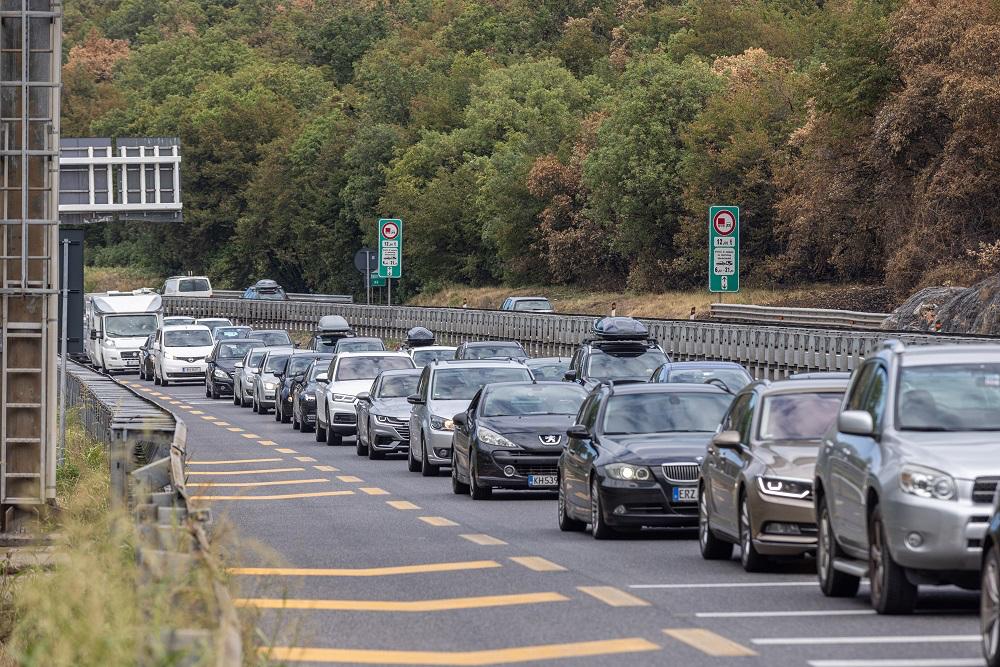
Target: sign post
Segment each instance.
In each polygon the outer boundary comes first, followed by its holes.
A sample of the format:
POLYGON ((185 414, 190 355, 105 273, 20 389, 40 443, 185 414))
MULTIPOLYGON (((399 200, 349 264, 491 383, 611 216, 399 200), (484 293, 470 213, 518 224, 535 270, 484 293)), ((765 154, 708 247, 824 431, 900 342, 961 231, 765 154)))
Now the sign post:
POLYGON ((378 248, 379 258, 378 275, 386 279, 387 287, 387 305, 391 305, 391 280, 400 278, 403 236, 403 221, 399 219, 380 219, 378 223, 379 235, 379 244, 378 248))
POLYGON ((740 288, 740 241, 739 206, 711 206, 709 212, 708 234, 709 238, 709 291, 713 293, 737 293, 740 288))
POLYGON ((354 258, 354 263, 355 267, 361 274, 365 276, 365 280, 367 299, 367 303, 370 304, 372 295, 371 287, 376 286, 372 280, 373 274, 376 263, 376 251, 366 248, 362 248, 355 253, 354 258))

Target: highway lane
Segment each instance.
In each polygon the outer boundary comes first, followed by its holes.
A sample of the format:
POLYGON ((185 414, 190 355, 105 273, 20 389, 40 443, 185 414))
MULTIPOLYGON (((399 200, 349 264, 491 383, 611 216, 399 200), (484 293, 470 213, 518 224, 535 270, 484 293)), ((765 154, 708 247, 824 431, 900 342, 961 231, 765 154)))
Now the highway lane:
POLYGON ((855 600, 829 600, 819 594, 811 562, 785 563, 766 574, 746 575, 736 562, 706 562, 700 558, 693 532, 639 534, 604 542, 558 531, 552 495, 497 493, 492 501, 477 501, 452 495, 448 478, 427 479, 406 471, 404 459, 373 461, 355 456, 353 442, 336 449, 225 400, 206 400, 203 386, 157 387, 134 379, 130 384, 177 413, 187 423, 190 455, 192 491, 218 515, 227 517, 245 538, 265 546, 271 557, 250 548, 228 556, 241 590, 239 604, 260 614, 260 627, 274 637, 275 657, 297 664, 536 664, 561 658, 574 664, 697 665, 811 665, 815 667, 941 667, 982 665, 977 641, 977 594, 953 589, 927 590, 912 617, 878 617, 870 611, 865 586, 855 600))

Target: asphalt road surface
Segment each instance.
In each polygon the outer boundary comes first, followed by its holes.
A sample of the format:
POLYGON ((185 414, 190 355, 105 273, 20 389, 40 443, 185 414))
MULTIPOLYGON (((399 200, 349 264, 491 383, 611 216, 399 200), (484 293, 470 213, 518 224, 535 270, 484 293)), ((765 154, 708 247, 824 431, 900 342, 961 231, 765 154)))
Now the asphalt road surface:
POLYGON ((188 427, 191 492, 234 525, 246 546, 227 556, 240 589, 238 604, 245 612, 259 614, 258 625, 273 643, 272 660, 289 664, 413 664, 436 665, 542 664, 621 665, 799 665, 815 667, 970 667, 983 665, 978 642, 977 594, 953 588, 923 589, 917 613, 907 617, 877 617, 870 608, 865 584, 856 599, 827 600, 818 590, 812 560, 779 564, 772 573, 749 575, 733 562, 703 562, 693 533, 648 532, 597 542, 587 534, 563 533, 557 528, 554 494, 496 492, 489 502, 453 495, 446 474, 430 479, 406 471, 405 459, 374 461, 357 457, 352 439, 336 449, 226 400, 206 400, 203 385, 160 388, 136 379, 128 382, 179 415, 188 427))

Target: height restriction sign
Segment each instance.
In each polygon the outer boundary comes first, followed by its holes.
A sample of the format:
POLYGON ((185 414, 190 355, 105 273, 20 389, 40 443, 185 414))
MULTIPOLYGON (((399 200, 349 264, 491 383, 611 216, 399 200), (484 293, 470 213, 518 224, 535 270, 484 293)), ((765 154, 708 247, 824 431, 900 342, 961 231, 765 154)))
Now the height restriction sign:
POLYGON ((399 219, 380 219, 378 223, 379 237, 378 253, 379 257, 378 270, 378 275, 384 278, 392 278, 397 279, 401 277, 401 266, 403 231, 403 222, 399 219))
POLYGON ((714 293, 739 292, 739 255, 740 249, 739 206, 711 206, 709 212, 709 291, 714 293))

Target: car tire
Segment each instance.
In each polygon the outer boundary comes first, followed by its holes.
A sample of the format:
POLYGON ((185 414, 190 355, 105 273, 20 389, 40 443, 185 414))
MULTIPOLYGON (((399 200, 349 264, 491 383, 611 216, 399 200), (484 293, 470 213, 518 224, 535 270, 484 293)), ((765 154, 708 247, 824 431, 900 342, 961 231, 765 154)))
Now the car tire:
POLYGON ((256 399, 256 395, 255 393, 252 397, 251 402, 251 408, 253 413, 258 413, 258 404, 256 399))
POLYGON ((828 597, 853 597, 857 594, 861 578, 836 570, 833 565, 834 559, 842 556, 841 550, 837 542, 829 512, 826 496, 821 496, 817 505, 818 531, 818 538, 816 559, 818 579, 821 591, 828 597))
POLYGON ((457 455, 453 446, 453 451, 451 477, 451 487, 454 495, 463 495, 469 493, 469 484, 465 483, 460 480, 458 470, 457 455))
POLYGON ((491 486, 485 486, 480 484, 478 472, 478 465, 476 461, 476 452, 470 447, 469 458, 469 489, 470 497, 474 500, 489 500, 492 496, 493 490, 491 486))
POLYGON ((707 495, 704 488, 700 488, 698 501, 699 505, 699 546, 703 560, 731 560, 734 545, 730 542, 717 537, 711 529, 707 503, 707 495))
POLYGON ((161 385, 161 380, 159 376, 154 369, 154 377, 153 379, 154 385, 158 386, 161 385))
POLYGON ((748 504, 745 495, 742 495, 740 500, 739 529, 741 553, 740 560, 745 571, 751 573, 767 571, 770 562, 767 557, 760 554, 753 545, 752 536, 752 523, 750 517, 748 504))
POLYGON ((160 385, 164 387, 170 386, 169 385, 169 381, 165 378, 161 377, 160 385))
POLYGON ((326 441, 326 428, 322 427, 319 421, 317 415, 317 419, 314 433, 316 442, 321 442, 321 443, 326 441))
POLYGON ((367 431, 368 435, 368 443, 367 441, 368 456, 369 460, 384 460, 385 454, 376 450, 372 445, 371 434, 373 431, 373 424, 370 422, 367 431))
POLYGON ((285 414, 285 412, 283 408, 280 415, 280 423, 287 424, 291 422, 292 418, 290 415, 285 414))
POLYGON ((341 446, 343 443, 343 439, 341 435, 334 432, 329 423, 326 430, 326 444, 329 446, 341 446))
POLYGON ((980 610, 980 618, 983 653, 987 667, 1000 667, 1000 585, 998 581, 1000 577, 1000 549, 994 544, 989 550, 984 560, 982 571, 980 610))
POLYGON ((407 468, 409 472, 420 472, 422 467, 422 462, 415 459, 413 453, 412 442, 411 445, 408 449, 407 456, 407 468))
POLYGON ((869 570, 871 605, 879 614, 894 615, 912 614, 918 595, 918 587, 908 580, 905 569, 895 562, 887 543, 884 524, 882 520, 880 507, 876 504, 869 518, 869 570))
POLYGON ((300 430, 300 423, 296 416, 294 405, 293 404, 291 419, 292 430, 300 430))
POLYGON ((363 443, 363 441, 359 433, 356 437, 356 454, 360 457, 364 457, 368 455, 369 449, 368 445, 363 443))
POLYGON ((615 530, 608 525, 604 519, 603 510, 601 506, 598 482, 596 475, 592 477, 590 486, 591 496, 591 533, 594 539, 609 539, 615 535, 615 530))
POLYGON ((233 404, 236 406, 242 407, 242 390, 238 390, 234 382, 233 395, 233 404))
POLYGON ((439 473, 439 466, 428 463, 428 456, 426 447, 426 443, 422 438, 421 446, 422 458, 421 475, 425 477, 436 477, 439 473))
POLYGON ((582 521, 570 517, 568 511, 568 504, 566 499, 564 486, 560 475, 558 490, 557 510, 558 524, 561 531, 566 532, 584 532, 586 529, 586 523, 582 521))

